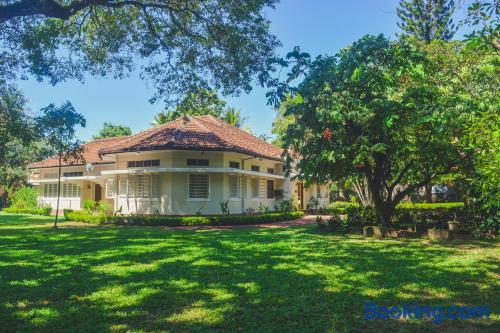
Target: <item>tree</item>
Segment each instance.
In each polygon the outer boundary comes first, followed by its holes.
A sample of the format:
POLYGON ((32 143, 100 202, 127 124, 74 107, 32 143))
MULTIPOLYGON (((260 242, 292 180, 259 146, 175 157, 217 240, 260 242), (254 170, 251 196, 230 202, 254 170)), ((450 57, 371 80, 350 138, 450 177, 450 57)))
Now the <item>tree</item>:
POLYGON ((468 25, 474 30, 465 36, 469 43, 484 48, 493 47, 497 52, 500 51, 500 24, 499 20, 500 6, 500 0, 493 0, 492 2, 481 0, 476 0, 467 8, 467 16, 461 23, 468 25))
POLYGON ((33 161, 47 157, 51 152, 50 147, 45 144, 45 142, 36 140, 40 131, 35 130, 33 119, 26 110, 25 105, 26 101, 21 92, 13 86, 0 84, 0 207, 7 205, 9 197, 20 187, 25 183, 28 177, 28 173, 26 169, 26 165, 33 161))
POLYGON ((244 124, 247 119, 246 117, 241 116, 241 111, 235 108, 231 107, 228 107, 224 112, 222 119, 229 124, 236 127, 241 128, 244 124))
POLYGON ((263 14, 266 7, 274 8, 278 0, 231 1, 217 0, 139 0, 133 1, 93 0, 64 1, 60 0, 1 0, 0 8, 0 81, 33 74, 39 80, 48 78, 53 85, 69 78, 82 80, 87 73, 100 76, 109 75, 121 78, 134 69, 135 60, 142 64, 142 76, 153 81, 157 89, 152 100, 163 98, 168 101, 174 100, 194 85, 206 88, 211 86, 225 94, 236 94, 242 90, 250 92, 252 79, 255 75, 266 71, 268 67, 267 59, 274 55, 274 50, 281 44, 269 31, 270 24, 263 14))
POLYGON ((285 99, 276 110, 277 113, 272 125, 271 133, 276 136, 272 141, 273 144, 283 148, 287 129, 289 125, 295 123, 295 117, 292 115, 285 115, 287 108, 295 103, 300 103, 301 99, 300 95, 293 96, 288 94, 285 99))
POLYGON ((398 23, 398 27, 403 31, 402 37, 413 37, 424 42, 428 43, 434 40, 450 40, 457 30, 452 20, 452 16, 455 10, 456 5, 454 0, 401 0, 397 11, 398 17, 402 20, 398 23))
POLYGON ((115 125, 111 123, 105 122, 104 123, 103 127, 98 133, 98 134, 93 136, 93 139, 98 139, 123 136, 131 135, 132 133, 130 127, 121 125, 115 125))
POLYGON ((150 122, 151 125, 156 126, 162 125, 172 120, 171 118, 171 114, 167 111, 162 111, 158 113, 157 113, 154 118, 152 122, 150 122))
POLYGON ((218 94, 213 90, 196 87, 192 88, 181 99, 177 105, 172 109, 158 113, 151 124, 157 126, 176 119, 185 115, 191 115, 195 116, 202 115, 211 115, 218 118, 223 118, 224 108, 226 103, 218 97, 218 94))
POLYGON ((75 131, 77 126, 85 127, 86 122, 84 117, 75 110, 71 103, 67 102, 59 107, 51 104, 42 109, 43 114, 37 118, 37 122, 45 134, 45 138, 50 145, 56 149, 59 161, 58 166, 58 175, 57 198, 56 213, 54 223, 54 228, 57 228, 59 212, 59 208, 61 184, 61 169, 63 160, 70 162, 80 161, 84 163, 81 147, 81 142, 75 138, 75 131))
POLYGON ((176 105, 175 109, 171 111, 171 119, 175 119, 184 115, 211 115, 218 118, 222 116, 226 103, 220 99, 217 93, 213 90, 195 87, 185 94, 178 104, 176 105))
POLYGON ((440 63, 431 59, 420 48, 402 41, 391 42, 381 35, 364 37, 334 57, 320 57, 312 63, 303 80, 294 92, 302 97, 287 107, 285 116, 294 115, 298 120, 287 128, 284 145, 287 153, 287 169, 295 161, 298 177, 310 182, 340 181, 355 176, 365 178, 377 213, 377 224, 388 226, 397 204, 412 192, 436 179, 439 175, 447 174, 467 157, 460 148, 459 139, 463 134, 465 124, 473 107, 453 90, 447 91, 450 78, 448 69, 439 67, 440 63), (300 154, 300 160, 294 161, 295 154, 300 154))

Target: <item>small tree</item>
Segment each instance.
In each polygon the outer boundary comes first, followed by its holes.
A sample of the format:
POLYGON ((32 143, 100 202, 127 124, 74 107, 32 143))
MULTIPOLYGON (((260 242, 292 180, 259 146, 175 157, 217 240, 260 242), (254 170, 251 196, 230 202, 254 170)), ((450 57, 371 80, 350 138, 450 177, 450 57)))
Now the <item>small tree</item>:
POLYGON ((84 163, 83 155, 80 147, 82 143, 75 138, 75 130, 77 126, 85 127, 85 118, 74 109, 70 102, 68 102, 57 108, 53 103, 42 109, 43 114, 37 120, 39 127, 43 129, 48 143, 56 149, 58 156, 58 175, 57 198, 56 213, 54 223, 54 228, 57 228, 59 210, 61 183, 61 169, 63 160, 70 163, 79 162, 84 163))
POLYGON ((403 31, 402 37, 413 37, 424 42, 428 43, 434 40, 450 40, 457 30, 452 21, 452 15, 456 7, 455 0, 401 0, 398 8, 397 13, 401 21, 398 23, 398 27, 403 31))
POLYGON ((108 122, 104 122, 103 128, 98 132, 98 134, 93 136, 93 139, 98 139, 114 137, 125 136, 133 134, 129 126, 117 125, 108 122))
POLYGON ((222 116, 222 119, 227 123, 233 126, 240 128, 243 126, 247 119, 247 117, 245 117, 241 116, 241 111, 233 107, 228 107, 224 112, 222 116))

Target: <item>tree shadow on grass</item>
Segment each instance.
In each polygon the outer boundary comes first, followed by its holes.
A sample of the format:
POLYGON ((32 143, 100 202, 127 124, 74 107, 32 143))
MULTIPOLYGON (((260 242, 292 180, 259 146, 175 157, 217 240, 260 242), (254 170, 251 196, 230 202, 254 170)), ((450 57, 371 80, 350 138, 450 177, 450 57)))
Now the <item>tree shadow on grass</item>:
POLYGON ((489 305, 495 310, 498 306, 498 290, 491 278, 497 263, 494 257, 481 258, 481 265, 464 265, 456 249, 438 245, 424 246, 417 241, 372 241, 349 235, 337 236, 314 234, 307 228, 279 229, 270 230, 180 231, 173 232, 149 228, 113 228, 65 229, 54 232, 48 229, 18 230, 2 229, 0 236, 0 321, 4 324, 0 331, 76 332, 141 331, 204 332, 210 331, 231 332, 322 332, 335 331, 358 332, 382 331, 435 332, 464 330, 471 331, 494 331, 499 321, 472 320, 461 322, 445 322, 439 325, 420 320, 364 320, 364 304, 369 301, 381 305, 398 305, 414 301, 439 305, 489 305))

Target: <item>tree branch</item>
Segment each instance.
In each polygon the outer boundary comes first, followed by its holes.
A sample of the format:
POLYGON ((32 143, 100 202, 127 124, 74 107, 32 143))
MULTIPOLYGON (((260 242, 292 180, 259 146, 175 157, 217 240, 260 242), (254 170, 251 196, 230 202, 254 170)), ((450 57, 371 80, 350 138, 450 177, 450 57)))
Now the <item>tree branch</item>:
POLYGON ((132 6, 140 8, 158 8, 176 11, 167 2, 163 3, 144 2, 137 0, 125 0, 121 1, 105 0, 72 0, 68 5, 63 5, 54 0, 22 0, 17 2, 11 3, 6 5, 0 6, 0 24, 17 17, 22 17, 39 15, 52 18, 58 18, 64 20, 66 20, 75 15, 85 8, 96 5, 111 8, 119 8, 128 6, 132 6))
POLYGON ((59 18, 65 20, 76 14, 83 9, 93 4, 107 3, 105 0, 74 0, 67 5, 62 5, 54 0, 21 0, 23 1, 16 2, 6 5, 0 7, 0 24, 14 18, 19 17, 39 15, 55 18, 59 18))

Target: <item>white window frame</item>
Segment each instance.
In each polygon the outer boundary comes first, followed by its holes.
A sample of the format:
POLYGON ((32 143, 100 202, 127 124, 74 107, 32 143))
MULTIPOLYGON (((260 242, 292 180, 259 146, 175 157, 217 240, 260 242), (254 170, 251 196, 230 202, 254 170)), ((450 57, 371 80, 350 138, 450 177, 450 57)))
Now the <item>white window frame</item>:
POLYGON ((210 199, 211 186, 210 185, 210 175, 205 173, 192 173, 187 175, 187 199, 185 200, 192 201, 209 201, 210 199), (208 186, 207 193, 207 198, 194 198, 190 197, 190 189, 191 176, 194 175, 205 175, 207 178, 207 188, 208 186))
POLYGON ((242 189, 241 182, 241 177, 238 175, 229 175, 229 198, 231 199, 235 199, 239 200, 242 198, 242 194, 241 187, 242 189), (236 192, 238 193, 233 193, 233 185, 236 185, 236 192), (234 184, 231 182, 235 181, 236 179, 236 183, 234 184))
POLYGON ((64 198, 80 198, 81 196, 81 189, 79 185, 75 183, 63 183, 62 186, 62 190, 61 197, 64 198))
POLYGON ((258 178, 251 178, 251 195, 252 199, 256 200, 260 199, 260 179, 258 178))
POLYGON ((316 199, 320 199, 322 198, 321 195, 321 189, 320 185, 317 185, 316 188, 316 199))
POLYGON ((45 183, 43 189, 43 197, 46 198, 56 198, 57 196, 57 190, 58 184, 56 183, 45 183))
POLYGON ((158 200, 160 196, 160 178, 158 174, 143 174, 139 175, 129 175, 125 177, 120 177, 118 183, 119 183, 118 196, 124 198, 142 199, 149 200, 158 200))
POLYGON ((114 198, 115 185, 114 187, 115 180, 112 178, 107 178, 105 184, 106 185, 105 192, 105 198, 114 198))

